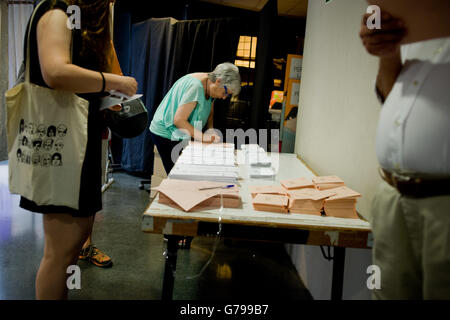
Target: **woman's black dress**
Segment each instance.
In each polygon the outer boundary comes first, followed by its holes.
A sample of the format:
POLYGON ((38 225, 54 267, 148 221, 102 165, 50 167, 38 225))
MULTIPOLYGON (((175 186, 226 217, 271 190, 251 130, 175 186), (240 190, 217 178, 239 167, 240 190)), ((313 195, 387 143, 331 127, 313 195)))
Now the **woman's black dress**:
MULTIPOLYGON (((22 196, 20 200, 20 207, 30 211, 46 214, 47 213, 68 213, 75 217, 86 217, 91 216, 102 209, 101 176, 102 176, 101 161, 102 132, 104 127, 99 109, 99 99, 101 95, 97 94, 79 94, 79 96, 89 101, 88 128, 88 139, 85 157, 82 168, 79 201, 79 209, 77 210, 68 207, 48 205, 40 206, 22 196)), ((36 31, 38 21, 47 11, 51 9, 51 1, 45 1, 38 9, 31 28, 30 45, 30 81, 35 84, 48 87, 43 79, 40 67, 38 55, 36 31)), ((83 61, 83 58, 79 54, 81 46, 81 30, 74 29, 72 33, 73 37, 73 53, 72 58, 73 64, 92 70, 99 70, 99 66, 93 65, 93 61, 83 61)), ((59 8, 66 12, 67 8, 67 4, 62 1, 58 1, 52 9, 59 8)), ((30 26, 28 23, 24 44, 24 59, 26 60, 27 41, 26 41, 28 29, 30 26)))

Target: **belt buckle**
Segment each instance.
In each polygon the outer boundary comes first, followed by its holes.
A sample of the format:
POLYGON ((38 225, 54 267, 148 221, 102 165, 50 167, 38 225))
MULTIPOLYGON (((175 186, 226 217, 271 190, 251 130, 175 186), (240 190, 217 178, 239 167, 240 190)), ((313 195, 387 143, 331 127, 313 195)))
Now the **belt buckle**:
POLYGON ((414 179, 410 176, 408 176, 396 173, 397 172, 392 172, 391 174, 392 178, 392 181, 395 187, 398 189, 399 185, 399 183, 402 184, 408 183, 412 181, 414 179))

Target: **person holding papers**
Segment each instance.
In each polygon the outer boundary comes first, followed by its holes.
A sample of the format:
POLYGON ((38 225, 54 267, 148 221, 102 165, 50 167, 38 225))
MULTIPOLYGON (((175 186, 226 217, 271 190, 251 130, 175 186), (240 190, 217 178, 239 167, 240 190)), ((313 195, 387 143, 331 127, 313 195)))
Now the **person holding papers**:
POLYGON ((193 139, 207 143, 218 142, 220 138, 214 134, 203 134, 201 130, 207 125, 211 129, 213 126, 213 104, 214 99, 225 99, 239 94, 241 86, 239 71, 238 67, 230 63, 223 63, 216 66, 213 72, 207 73, 203 72, 187 74, 175 82, 158 107, 151 122, 150 129, 152 139, 154 144, 157 148, 167 174, 170 172, 176 160, 171 157, 172 150, 181 140, 195 138, 193 139))
POLYGON ((370 14, 364 16, 361 27, 360 36, 364 45, 369 53, 379 58, 379 68, 376 86, 382 105, 376 139, 376 152, 381 168, 380 173, 385 181, 379 186, 373 202, 371 224, 374 237, 373 264, 380 268, 381 287, 373 290, 373 299, 450 299, 450 105, 450 21, 447 16, 450 11, 450 0, 400 0, 394 1, 374 0, 367 3, 381 7, 381 29, 368 29, 366 22, 370 14))
MULTIPOLYGON (((21 196, 20 207, 30 211, 42 213, 45 240, 43 256, 36 277, 36 299, 66 299, 68 291, 66 282, 68 276, 67 267, 76 263, 81 249, 91 232, 95 214, 102 209, 101 178, 101 147, 103 123, 99 109, 99 99, 106 91, 115 90, 131 96, 136 93, 137 83, 135 78, 111 74, 111 41, 109 24, 110 12, 110 0, 72 0, 68 1, 46 0, 39 3, 35 9, 32 23, 28 22, 27 30, 31 30, 29 46, 25 36, 24 54, 29 49, 30 54, 30 82, 42 86, 76 93, 89 101, 88 121, 86 130, 88 138, 80 179, 81 183, 78 210, 53 203, 46 205, 40 205, 21 196), (72 30, 68 28, 68 5, 77 5, 81 12, 81 28, 72 30)), ((52 138, 58 136, 58 130, 54 130, 52 138)), ((59 134, 64 134, 64 129, 61 125, 59 134)), ((67 181, 67 185, 72 185, 72 181, 67 181)))

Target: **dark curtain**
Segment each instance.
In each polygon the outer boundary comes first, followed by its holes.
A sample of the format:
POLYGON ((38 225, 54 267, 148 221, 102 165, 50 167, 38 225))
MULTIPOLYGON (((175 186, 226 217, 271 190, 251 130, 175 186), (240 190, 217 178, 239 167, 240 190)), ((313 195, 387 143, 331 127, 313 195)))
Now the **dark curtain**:
MULTIPOLYGON (((130 75, 131 47, 131 13, 125 13, 117 14, 115 11, 114 22, 115 26, 113 40, 114 38, 114 45, 119 61, 120 66, 122 71, 124 75, 130 75)), ((122 151, 123 145, 122 138, 113 134, 112 133, 110 147, 112 156, 113 164, 121 165, 122 151)))
POLYGON ((277 0, 269 0, 260 13, 258 40, 256 55, 255 76, 255 82, 252 103, 252 109, 250 123, 252 128, 259 129, 268 127, 266 123, 269 115, 268 108, 273 87, 273 62, 276 40, 276 36, 274 31, 274 27, 277 21, 278 14, 277 7, 277 0))
MULTIPOLYGON (((118 34, 114 35, 118 57, 125 74, 135 77, 139 84, 138 92, 144 94, 143 99, 148 111, 150 122, 157 107, 174 82, 187 73, 212 71, 217 64, 224 62, 234 62, 239 38, 239 18, 180 21, 169 18, 158 18, 148 20, 132 25, 127 38, 127 29, 116 25, 115 30, 119 29, 118 34), (129 61, 129 70, 126 69, 129 61), (128 52, 126 48, 131 48, 128 52)), ((121 160, 122 167, 127 171, 149 178, 153 172, 153 146, 148 129, 142 134, 136 138, 123 140, 121 160)), ((127 23, 126 18, 123 18, 122 23, 127 23)))

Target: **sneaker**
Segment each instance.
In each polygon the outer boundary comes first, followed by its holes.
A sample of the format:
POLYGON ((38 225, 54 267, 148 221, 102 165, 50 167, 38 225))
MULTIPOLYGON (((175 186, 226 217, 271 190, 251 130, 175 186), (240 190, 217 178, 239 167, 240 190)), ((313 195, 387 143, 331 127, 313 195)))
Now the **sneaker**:
POLYGON ((89 256, 89 252, 91 245, 89 245, 86 247, 81 249, 78 260, 88 260, 89 256))
POLYGON ((87 260, 97 266, 100 267, 104 268, 111 267, 113 263, 110 257, 93 245, 89 245, 85 248, 81 250, 79 257, 80 260, 87 260))

